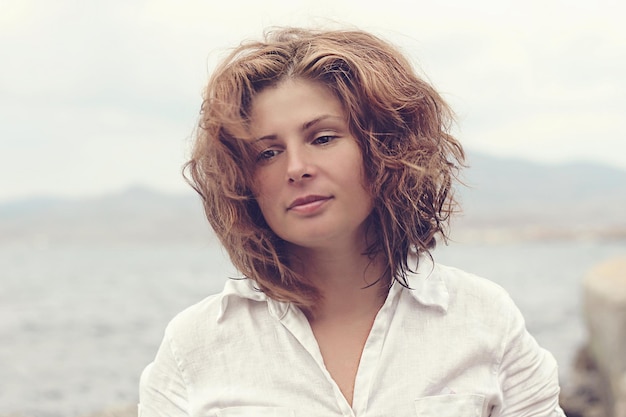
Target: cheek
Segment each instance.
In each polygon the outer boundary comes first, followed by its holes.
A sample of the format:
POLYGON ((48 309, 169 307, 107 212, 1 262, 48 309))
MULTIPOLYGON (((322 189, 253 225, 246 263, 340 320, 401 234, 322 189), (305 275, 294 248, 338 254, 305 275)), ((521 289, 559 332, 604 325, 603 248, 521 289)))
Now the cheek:
POLYGON ((359 158, 354 160, 348 169, 351 174, 352 178, 352 183, 362 189, 366 190, 368 194, 371 194, 371 185, 370 176, 366 168, 362 159, 359 158))
POLYGON ((354 189, 358 190, 357 193, 364 204, 370 207, 373 207, 375 199, 375 195, 372 184, 366 171, 362 165, 357 168, 357 170, 359 173, 358 178, 355 179, 354 189))
POLYGON ((255 175, 255 176, 251 190, 254 197, 257 201, 259 206, 263 210, 267 203, 267 201, 271 201, 271 195, 272 193, 270 185, 271 183, 268 179, 263 176, 255 175))
POLYGON ((270 166, 264 166, 257 169, 252 173, 252 185, 251 190, 255 198, 267 200, 268 204, 272 202, 276 202, 282 189, 284 184, 281 181, 284 177, 283 171, 278 164, 275 163, 270 166))
POLYGON ((267 222, 271 220, 271 215, 275 208, 277 200, 276 192, 272 192, 271 182, 267 181, 267 178, 263 178, 257 177, 251 190, 261 214, 267 222))
POLYGON ((250 186, 250 190, 255 202, 254 206, 255 206, 256 217, 260 216, 264 218, 265 216, 264 212, 265 208, 265 203, 262 197, 265 194, 262 192, 262 188, 255 175, 254 174, 254 178, 250 186))
POLYGON ((252 179, 250 183, 250 188, 254 196, 258 200, 264 193, 264 187, 267 182, 266 175, 265 176, 261 170, 256 169, 251 173, 252 179))

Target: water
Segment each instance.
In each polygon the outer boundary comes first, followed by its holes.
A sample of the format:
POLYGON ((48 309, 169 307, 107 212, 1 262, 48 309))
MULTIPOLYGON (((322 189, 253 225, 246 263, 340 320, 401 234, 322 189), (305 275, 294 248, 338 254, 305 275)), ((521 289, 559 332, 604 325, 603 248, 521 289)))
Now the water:
MULTIPOLYGON (((172 316, 185 307, 221 289, 225 278, 234 274, 221 250, 213 245, 191 244, 66 245, 43 247, 8 245, 0 246, 0 415, 15 413, 35 417, 77 416, 110 406, 136 403, 138 378, 143 367, 153 358, 167 323, 172 316)), ((566 379, 568 366, 575 351, 585 338, 585 330, 580 315, 580 281, 588 269, 602 260, 626 253, 626 242, 599 243, 585 242, 484 244, 457 244, 435 250, 435 258, 440 262, 460 267, 491 279, 507 289, 526 317, 529 329, 542 345, 554 353, 561 366, 561 376, 566 379)))

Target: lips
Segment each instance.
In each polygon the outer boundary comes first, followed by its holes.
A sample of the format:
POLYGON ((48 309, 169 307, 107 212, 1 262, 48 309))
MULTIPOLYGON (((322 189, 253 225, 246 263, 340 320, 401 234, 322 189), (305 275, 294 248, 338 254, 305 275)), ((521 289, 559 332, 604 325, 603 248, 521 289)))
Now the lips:
POLYGON ((331 197, 326 196, 314 195, 310 195, 294 200, 287 208, 287 210, 291 210, 300 207, 305 206, 312 203, 321 202, 331 199, 331 197))

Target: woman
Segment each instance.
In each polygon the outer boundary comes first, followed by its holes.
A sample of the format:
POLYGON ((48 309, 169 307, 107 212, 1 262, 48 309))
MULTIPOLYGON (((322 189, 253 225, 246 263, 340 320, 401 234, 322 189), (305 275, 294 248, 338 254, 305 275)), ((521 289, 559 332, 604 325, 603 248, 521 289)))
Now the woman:
POLYGON ((434 263, 430 253, 439 234, 445 241, 447 222, 455 207, 451 186, 464 157, 461 145, 448 133, 452 113, 433 87, 417 77, 406 59, 387 43, 365 32, 286 29, 268 33, 264 41, 241 45, 218 67, 207 88, 193 155, 187 166, 190 182, 202 198, 208 219, 244 279, 228 281, 223 291, 185 310, 170 323, 156 358, 141 377, 141 416, 388 416, 563 416, 558 404, 557 366, 551 355, 537 346, 508 295, 495 284, 461 271, 434 263))

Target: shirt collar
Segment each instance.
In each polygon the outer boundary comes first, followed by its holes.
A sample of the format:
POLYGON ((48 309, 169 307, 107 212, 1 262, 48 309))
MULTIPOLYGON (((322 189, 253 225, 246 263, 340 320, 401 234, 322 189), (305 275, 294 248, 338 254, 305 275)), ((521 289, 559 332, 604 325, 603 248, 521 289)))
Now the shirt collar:
MULTIPOLYGON (((429 255, 418 255, 411 253, 408 258, 408 265, 414 272, 407 272, 407 282, 410 287, 401 289, 407 291, 416 301, 424 306, 437 308, 446 313, 449 303, 449 293, 446 285, 437 266, 429 255)), ((221 295, 220 307, 217 318, 218 323, 222 320, 231 302, 235 299, 246 299, 259 302, 267 302, 271 314, 282 320, 289 307, 289 303, 273 300, 257 288, 253 280, 246 278, 228 280, 221 295)))
POLYGON ((238 279, 229 279, 226 283, 220 297, 220 306, 217 318, 218 323, 222 320, 231 303, 236 302, 237 299, 250 300, 260 302, 267 302, 270 313, 279 319, 284 317, 291 303, 277 301, 270 298, 257 287, 255 281, 247 278, 240 278, 238 279))
POLYGON ((218 323, 222 320, 231 302, 237 299, 247 299, 260 302, 268 300, 268 297, 254 285, 254 281, 247 278, 239 278, 237 279, 229 279, 226 283, 220 297, 220 306, 217 318, 218 323))
POLYGON ((408 258, 408 266, 415 272, 407 272, 407 278, 408 288, 402 288, 406 291, 419 303, 423 306, 437 308, 444 312, 448 310, 450 294, 438 266, 428 254, 419 256, 415 254, 411 253, 408 258))

